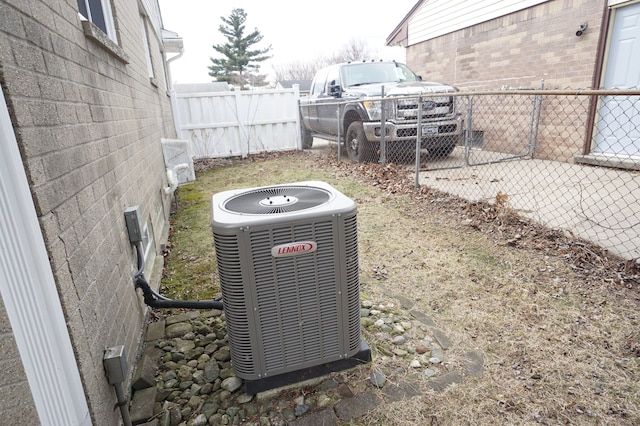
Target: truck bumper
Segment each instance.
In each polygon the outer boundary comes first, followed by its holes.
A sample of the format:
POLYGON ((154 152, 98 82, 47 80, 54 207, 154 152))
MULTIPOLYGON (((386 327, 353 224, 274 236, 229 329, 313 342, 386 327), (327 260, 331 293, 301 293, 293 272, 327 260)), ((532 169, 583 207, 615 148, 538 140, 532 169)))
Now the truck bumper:
MULTIPOLYGON (((463 121, 460 114, 456 118, 452 119, 437 121, 429 121, 421 124, 422 130, 421 135, 423 139, 432 139, 444 138, 450 140, 462 134, 463 132, 463 121)), ((397 124, 390 121, 385 123, 386 131, 385 141, 389 142, 398 141, 415 141, 417 136, 417 123, 405 124, 397 124)), ((374 142, 380 141, 381 131, 381 122, 363 122, 364 130, 367 140, 374 142)))

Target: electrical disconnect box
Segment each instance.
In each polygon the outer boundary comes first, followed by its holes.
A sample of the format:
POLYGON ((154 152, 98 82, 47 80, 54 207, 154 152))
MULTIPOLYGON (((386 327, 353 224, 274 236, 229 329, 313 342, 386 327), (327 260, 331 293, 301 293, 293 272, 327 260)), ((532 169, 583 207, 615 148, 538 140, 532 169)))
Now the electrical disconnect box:
POLYGON ((128 367, 125 354, 124 346, 117 346, 113 347, 110 347, 105 350, 103 361, 104 369, 110 385, 118 384, 125 382, 127 375, 128 367))
POLYGON ((130 242, 135 244, 142 241, 143 237, 142 227, 140 217, 140 211, 139 206, 134 206, 126 209, 124 213, 127 228, 130 242))

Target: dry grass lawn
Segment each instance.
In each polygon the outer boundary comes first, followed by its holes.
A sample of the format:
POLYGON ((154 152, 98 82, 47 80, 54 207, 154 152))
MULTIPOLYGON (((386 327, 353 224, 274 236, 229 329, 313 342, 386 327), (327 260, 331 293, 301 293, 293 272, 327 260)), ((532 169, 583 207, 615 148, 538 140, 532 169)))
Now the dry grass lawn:
MULTIPOLYGON (((447 353, 450 368, 458 368, 464 351, 475 350, 485 355, 484 377, 470 377, 440 393, 425 390, 423 396, 380 407, 357 424, 393 425, 438 424, 442 425, 549 424, 640 424, 640 346, 638 276, 637 264, 606 257, 603 252, 585 242, 573 240, 558 231, 543 229, 512 215, 499 201, 493 205, 474 205, 425 189, 413 194, 410 177, 405 179, 401 169, 336 163, 315 153, 291 153, 234 161, 216 161, 205 164, 195 183, 179 189, 179 207, 173 217, 173 227, 161 292, 171 297, 187 299, 209 298, 219 293, 210 221, 210 196, 223 190, 311 180, 324 180, 357 202, 358 212, 362 298, 392 302, 399 296, 415 302, 414 308, 430 316, 455 344, 447 353)), ((399 361, 381 355, 372 347, 375 357, 370 369, 382 369, 399 361)), ((419 383, 428 380, 417 372, 405 379, 419 383)))

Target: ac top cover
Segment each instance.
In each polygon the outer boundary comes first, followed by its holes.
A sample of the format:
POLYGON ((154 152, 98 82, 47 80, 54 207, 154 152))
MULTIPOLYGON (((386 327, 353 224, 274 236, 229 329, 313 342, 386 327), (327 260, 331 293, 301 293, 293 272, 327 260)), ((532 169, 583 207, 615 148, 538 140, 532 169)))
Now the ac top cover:
POLYGON ((350 357, 360 350, 360 313, 356 206, 353 201, 326 183, 318 181, 296 183, 221 192, 212 197, 212 226, 233 366, 236 376, 249 380, 260 379, 350 357))

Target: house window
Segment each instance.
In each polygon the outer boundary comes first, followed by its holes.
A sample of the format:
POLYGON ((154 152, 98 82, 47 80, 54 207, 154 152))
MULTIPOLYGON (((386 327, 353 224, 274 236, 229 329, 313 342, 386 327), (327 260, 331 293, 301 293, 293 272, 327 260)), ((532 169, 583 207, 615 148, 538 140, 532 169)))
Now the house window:
POLYGON ((150 51, 149 41, 147 27, 146 23, 146 19, 144 15, 140 15, 141 21, 141 28, 143 47, 144 48, 147 65, 149 78, 153 80, 154 78, 153 64, 150 51))
POLYGON ((111 5, 111 0, 77 0, 78 8, 79 13, 82 19, 86 20, 92 23, 105 33, 113 42, 117 43, 117 39, 111 5))

